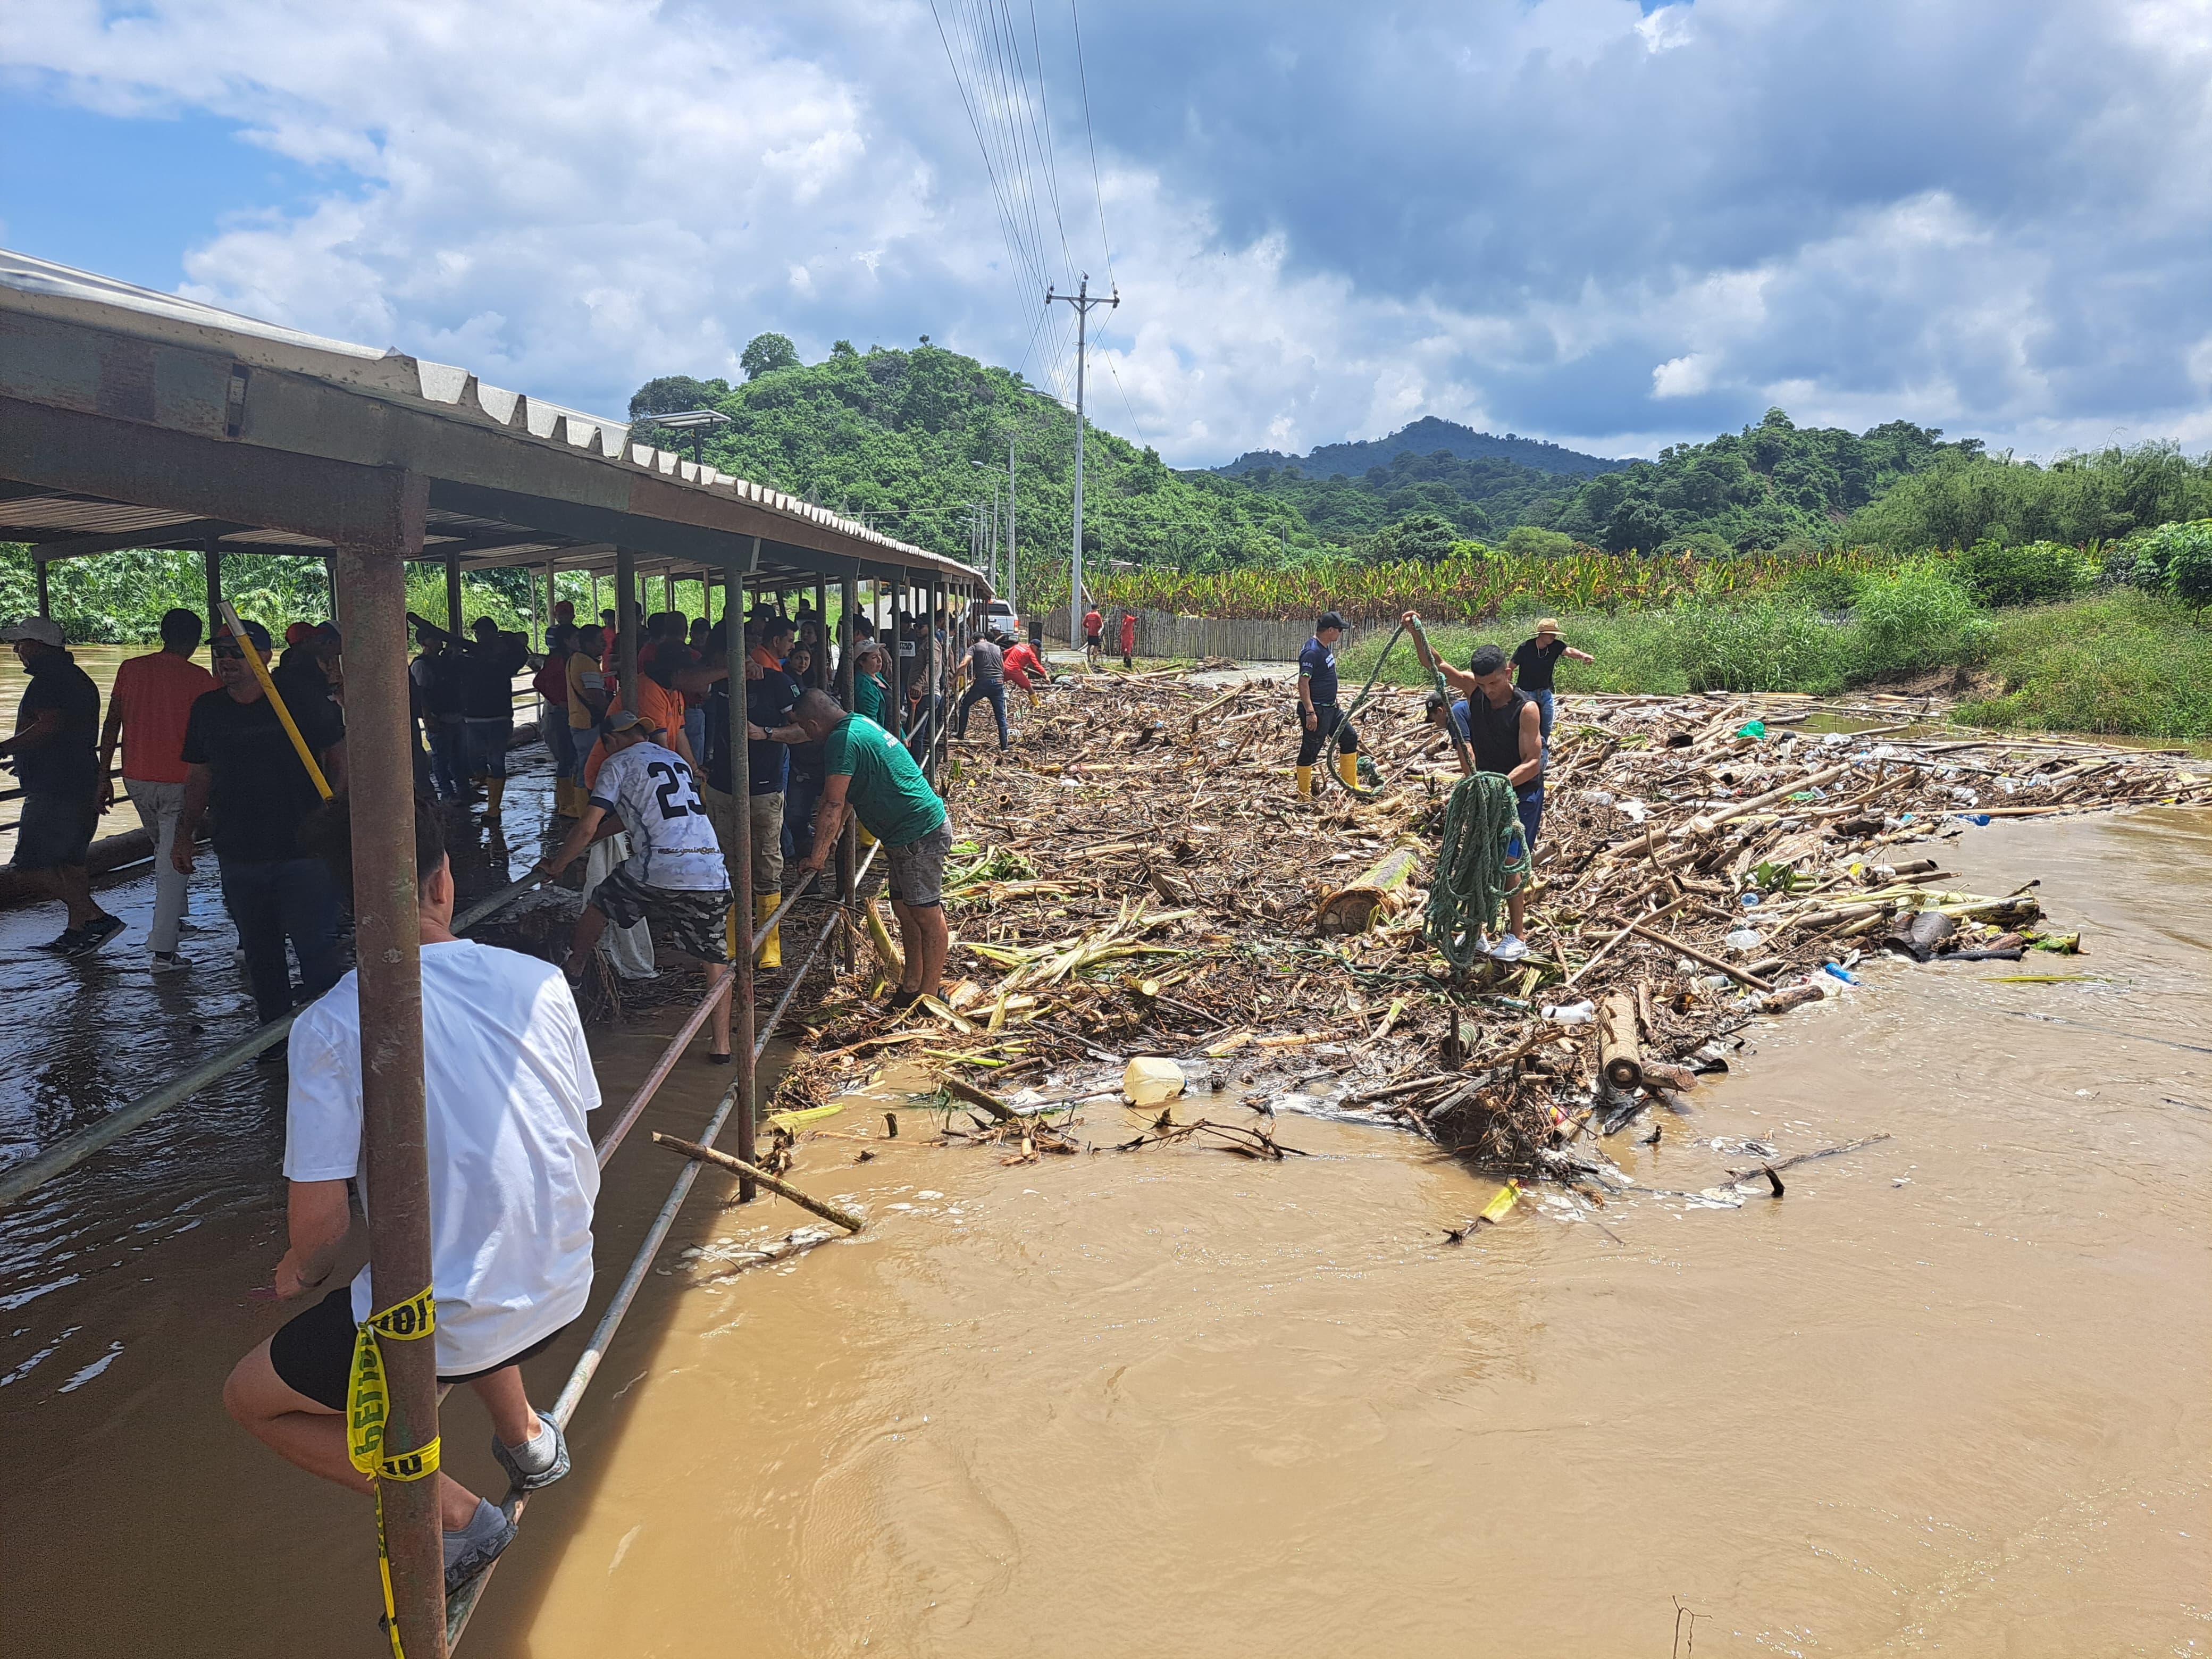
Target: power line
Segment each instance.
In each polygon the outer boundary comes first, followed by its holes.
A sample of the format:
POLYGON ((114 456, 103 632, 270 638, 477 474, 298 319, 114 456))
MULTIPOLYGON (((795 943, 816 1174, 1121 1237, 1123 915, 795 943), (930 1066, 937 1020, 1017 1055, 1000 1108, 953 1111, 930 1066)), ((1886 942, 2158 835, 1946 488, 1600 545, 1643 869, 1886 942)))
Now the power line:
POLYGON ((937 6, 937 0, 930 0, 932 11, 955 83, 985 162, 988 177, 1000 215, 1002 234, 1009 251, 1014 278, 1021 283, 1021 267, 1030 263, 1024 254, 1015 222, 1000 181, 988 143, 985 140, 982 125, 937 6))
POLYGON ((1079 66, 1079 83, 1081 89, 1086 132, 1094 179, 1094 194, 1101 229, 1102 246, 1104 250, 1110 289, 1115 287, 1110 248, 1103 212, 1103 194, 1087 91, 1087 75, 1085 69, 1077 0, 1069 0, 1079 66))

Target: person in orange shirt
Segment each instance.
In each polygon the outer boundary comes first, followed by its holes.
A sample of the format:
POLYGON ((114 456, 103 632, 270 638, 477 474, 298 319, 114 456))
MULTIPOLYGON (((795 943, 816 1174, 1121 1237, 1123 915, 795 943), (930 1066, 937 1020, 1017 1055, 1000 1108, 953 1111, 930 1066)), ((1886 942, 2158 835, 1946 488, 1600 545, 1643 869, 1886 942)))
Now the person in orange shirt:
POLYGON ((154 845, 156 896, 149 943, 157 970, 182 966, 178 950, 182 921, 187 909, 187 876, 174 867, 170 856, 183 805, 188 769, 181 757, 185 726, 195 699, 218 686, 214 675, 191 659, 202 640, 203 619, 191 610, 172 608, 161 620, 161 651, 127 659, 118 667, 100 745, 99 809, 103 814, 114 806, 113 759, 120 742, 125 788, 154 845))
MULTIPOLYGON (((672 658, 641 671, 634 698, 625 689, 617 693, 617 706, 632 709, 644 719, 644 729, 665 747, 678 754, 696 773, 699 769, 684 732, 684 696, 674 686, 678 666, 672 658)), ((586 763, 583 779, 587 792, 596 782, 598 773, 609 751, 603 735, 594 744, 586 763)))

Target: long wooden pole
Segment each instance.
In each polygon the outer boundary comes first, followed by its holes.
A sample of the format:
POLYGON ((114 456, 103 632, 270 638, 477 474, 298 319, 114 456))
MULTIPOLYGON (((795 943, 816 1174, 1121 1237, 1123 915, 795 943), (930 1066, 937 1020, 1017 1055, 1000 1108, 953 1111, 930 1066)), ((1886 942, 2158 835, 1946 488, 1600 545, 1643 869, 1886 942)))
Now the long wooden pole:
POLYGON ((617 707, 634 711, 637 708, 638 640, 638 592, 634 550, 618 544, 615 556, 615 578, 617 623, 617 669, 620 684, 617 707))
POLYGON ((714 1164, 738 1173, 742 1186, 763 1186, 802 1207, 854 1233, 863 1231, 866 1223, 860 1218, 825 1200, 818 1200, 743 1159, 701 1145, 656 1132, 653 1136, 653 1142, 698 1162, 714 1164))
MULTIPOLYGON (((737 1153, 749 1165, 754 1160, 757 1103, 757 1094, 755 955, 750 946, 754 913, 747 697, 749 652, 744 624, 750 604, 744 578, 732 572, 734 602, 726 610, 729 678, 731 782, 733 806, 732 888, 736 926, 732 928, 734 988, 732 1008, 734 1065, 738 1067, 737 1153)), ((749 1176, 740 1180, 739 1200, 749 1203, 757 1195, 754 1182, 749 1176)), ((750 542, 749 564, 757 564, 759 544, 757 537, 750 542)))
MULTIPOLYGON (((398 525, 386 527, 388 539, 340 544, 335 569, 348 618, 348 749, 352 797, 367 806, 351 816, 363 1115, 364 1169, 369 1200, 371 1303, 378 1310, 407 1301, 432 1284, 419 931, 410 733, 404 560, 420 552, 427 499, 426 482, 414 477, 402 489, 398 525)), ((441 1659, 447 1650, 437 1480, 380 1480, 382 1514, 400 1642, 415 1659, 441 1659)), ((380 1341, 391 1398, 383 1446, 388 1455, 429 1446, 439 1434, 434 1339, 380 1341)))
MULTIPOLYGON (((837 854, 838 896, 846 922, 840 931, 839 966, 849 973, 857 963, 857 938, 854 921, 857 861, 857 819, 848 812, 841 832, 837 854)), ((841 705, 849 713, 855 708, 855 687, 859 581, 856 570, 842 578, 842 640, 837 673, 837 694, 841 705)))

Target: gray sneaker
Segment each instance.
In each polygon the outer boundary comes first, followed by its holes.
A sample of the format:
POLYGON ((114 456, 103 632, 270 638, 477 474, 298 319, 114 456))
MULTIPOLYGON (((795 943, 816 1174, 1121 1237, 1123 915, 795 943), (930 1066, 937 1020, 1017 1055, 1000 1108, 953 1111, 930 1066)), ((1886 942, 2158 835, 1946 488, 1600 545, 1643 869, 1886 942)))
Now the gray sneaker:
POLYGON ((446 1595, 450 1599, 490 1565, 519 1534, 514 1520, 500 1510, 493 1510, 499 1521, 495 1529, 488 1528, 482 1537, 468 1537, 466 1534, 447 1533, 445 1536, 451 1558, 446 1564, 444 1573, 446 1595), (465 1538, 457 1550, 451 1547, 465 1538))
POLYGON ((540 1413, 540 1422, 553 1437, 553 1457, 544 1468, 533 1472, 525 1469, 516 1455, 517 1449, 507 1446, 495 1434, 493 1443, 493 1455, 509 1476, 513 1489, 520 1492, 535 1492, 559 1481, 570 1471, 570 1459, 564 1436, 557 1424, 548 1415, 540 1413))

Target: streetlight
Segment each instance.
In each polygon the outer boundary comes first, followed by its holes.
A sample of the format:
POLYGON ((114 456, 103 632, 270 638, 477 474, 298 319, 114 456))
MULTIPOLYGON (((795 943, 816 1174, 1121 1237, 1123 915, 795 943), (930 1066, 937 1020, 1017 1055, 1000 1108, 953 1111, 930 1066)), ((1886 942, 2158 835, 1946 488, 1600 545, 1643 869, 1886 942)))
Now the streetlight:
POLYGON ((703 464, 702 447, 706 430, 732 423, 732 417, 719 410, 704 409, 646 416, 641 419, 672 430, 691 433, 695 463, 703 464))

